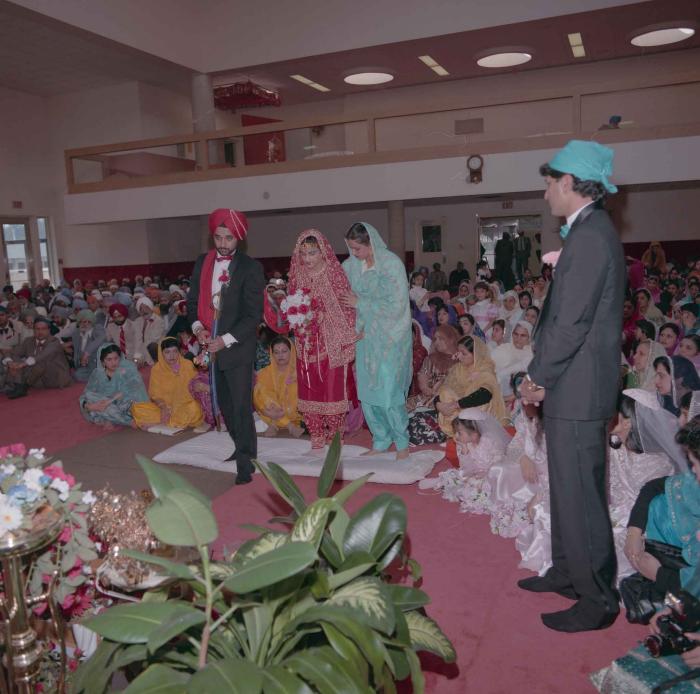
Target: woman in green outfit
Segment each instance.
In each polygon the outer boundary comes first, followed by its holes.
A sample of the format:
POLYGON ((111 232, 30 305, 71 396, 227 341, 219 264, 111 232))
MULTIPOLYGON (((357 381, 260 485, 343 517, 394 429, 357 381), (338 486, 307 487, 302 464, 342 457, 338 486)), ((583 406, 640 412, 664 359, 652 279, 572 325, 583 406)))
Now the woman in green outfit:
POLYGON ((345 236, 351 256, 342 264, 353 290, 344 300, 345 305, 357 309, 357 331, 362 337, 356 344, 356 365, 358 393, 364 415, 373 437, 372 453, 380 453, 395 445, 398 460, 408 457, 408 444, 406 399, 412 376, 412 325, 405 268, 403 262, 389 250, 376 229, 367 223, 354 223, 345 236))

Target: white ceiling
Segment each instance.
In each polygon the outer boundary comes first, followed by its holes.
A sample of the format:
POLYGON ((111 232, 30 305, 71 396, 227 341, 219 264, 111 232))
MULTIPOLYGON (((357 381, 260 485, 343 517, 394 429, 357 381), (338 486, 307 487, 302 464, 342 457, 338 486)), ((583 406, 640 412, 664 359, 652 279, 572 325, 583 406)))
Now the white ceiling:
POLYGON ((191 71, 150 54, 120 45, 106 39, 18 8, 11 3, 0 0, 0 86, 41 96, 47 96, 136 80, 161 86, 190 95, 191 71))
POLYGON ((546 0, 378 0, 232 0, 11 0, 15 4, 200 72, 217 72, 266 63, 513 23, 630 4, 637 0, 546 0))

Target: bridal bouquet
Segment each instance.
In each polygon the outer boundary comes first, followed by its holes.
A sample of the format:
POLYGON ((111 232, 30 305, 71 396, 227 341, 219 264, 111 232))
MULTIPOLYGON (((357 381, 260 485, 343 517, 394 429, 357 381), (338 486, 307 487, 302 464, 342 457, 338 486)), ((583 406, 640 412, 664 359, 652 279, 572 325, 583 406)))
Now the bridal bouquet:
MULTIPOLYGON (((89 491, 83 491, 73 476, 65 472, 60 461, 48 462, 42 449, 28 449, 22 444, 0 447, 0 541, 7 540, 13 535, 18 538, 29 532, 44 512, 55 512, 63 516, 64 524, 59 537, 32 563, 28 578, 28 593, 35 597, 44 593, 54 574, 58 574, 55 596, 66 618, 79 615, 91 602, 92 594, 89 577, 92 572, 89 564, 98 558, 95 543, 88 533, 87 514, 96 497, 89 491)), ((42 614, 48 607, 42 601, 33 608, 37 614, 42 614)))
POLYGON ((296 329, 303 328, 313 320, 314 314, 314 306, 308 289, 301 289, 287 296, 281 303, 281 308, 291 328, 296 329))

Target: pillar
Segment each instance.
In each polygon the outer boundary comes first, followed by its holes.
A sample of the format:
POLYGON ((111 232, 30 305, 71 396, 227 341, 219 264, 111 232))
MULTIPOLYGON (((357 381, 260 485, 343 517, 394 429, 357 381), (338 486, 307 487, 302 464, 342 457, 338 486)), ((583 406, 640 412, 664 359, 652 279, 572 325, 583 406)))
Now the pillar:
POLYGON ((388 201, 388 243, 389 249, 397 255, 404 263, 406 250, 405 237, 405 214, 403 201, 388 201))
POLYGON ((30 217, 26 226, 28 244, 27 242, 28 278, 31 286, 36 286, 43 278, 41 255, 37 218, 34 216, 30 217))
MULTIPOLYGON (((194 133, 212 131, 216 129, 212 77, 207 74, 199 74, 192 76, 191 93, 193 128, 194 133)), ((198 168, 205 168, 205 153, 196 146, 196 159, 198 168)), ((216 164, 216 142, 209 142, 209 164, 216 164)))

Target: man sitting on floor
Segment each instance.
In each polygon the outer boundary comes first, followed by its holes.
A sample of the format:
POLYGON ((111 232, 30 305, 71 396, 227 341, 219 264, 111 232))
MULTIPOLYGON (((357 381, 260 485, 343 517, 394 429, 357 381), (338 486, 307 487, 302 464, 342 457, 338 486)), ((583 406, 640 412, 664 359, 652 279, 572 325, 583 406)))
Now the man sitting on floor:
POLYGON ((72 335, 73 347, 74 379, 81 382, 87 382, 92 372, 96 367, 98 349, 105 341, 104 327, 95 324, 95 315, 90 309, 83 309, 77 315, 78 328, 72 335))
POLYGON ((68 386, 71 382, 69 369, 60 340, 50 335, 50 320, 41 316, 36 318, 33 328, 34 335, 25 339, 13 350, 12 355, 3 359, 3 364, 7 370, 7 383, 12 386, 8 396, 11 400, 25 396, 29 388, 60 388, 68 386))

